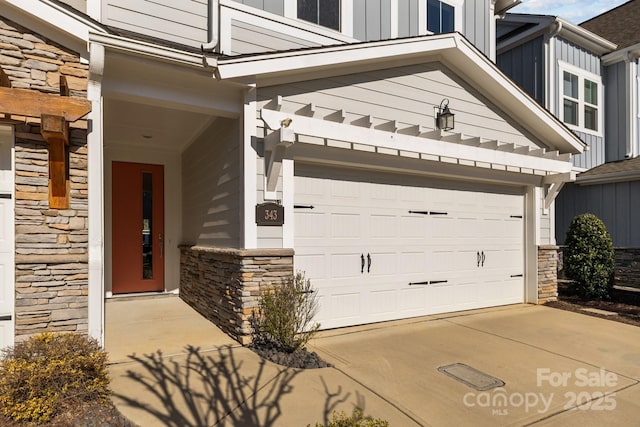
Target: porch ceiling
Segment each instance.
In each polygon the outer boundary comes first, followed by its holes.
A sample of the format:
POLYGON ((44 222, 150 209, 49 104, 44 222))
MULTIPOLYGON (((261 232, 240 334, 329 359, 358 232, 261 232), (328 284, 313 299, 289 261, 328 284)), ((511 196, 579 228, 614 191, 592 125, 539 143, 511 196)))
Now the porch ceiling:
POLYGON ((104 102, 104 146, 126 146, 131 147, 181 151, 216 118, 206 114, 132 102, 126 100, 107 98, 104 102))

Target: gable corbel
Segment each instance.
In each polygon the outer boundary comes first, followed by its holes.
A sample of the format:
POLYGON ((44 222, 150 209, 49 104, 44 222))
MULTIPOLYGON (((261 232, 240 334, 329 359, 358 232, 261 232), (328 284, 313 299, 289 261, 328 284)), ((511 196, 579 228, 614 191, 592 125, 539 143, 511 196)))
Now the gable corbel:
POLYGON ((576 172, 571 171, 566 173, 558 174, 548 175, 543 178, 543 185, 545 189, 544 206, 545 214, 563 187, 565 183, 570 182, 575 182, 577 176, 576 172))

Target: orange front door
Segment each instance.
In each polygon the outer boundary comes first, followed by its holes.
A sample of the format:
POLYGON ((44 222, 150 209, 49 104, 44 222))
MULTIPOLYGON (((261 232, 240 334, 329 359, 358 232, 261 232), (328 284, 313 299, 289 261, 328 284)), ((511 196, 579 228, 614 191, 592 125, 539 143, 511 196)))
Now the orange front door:
POLYGON ((133 163, 112 162, 112 292, 116 294, 142 292, 160 291, 164 290, 164 209, 163 166, 133 163))

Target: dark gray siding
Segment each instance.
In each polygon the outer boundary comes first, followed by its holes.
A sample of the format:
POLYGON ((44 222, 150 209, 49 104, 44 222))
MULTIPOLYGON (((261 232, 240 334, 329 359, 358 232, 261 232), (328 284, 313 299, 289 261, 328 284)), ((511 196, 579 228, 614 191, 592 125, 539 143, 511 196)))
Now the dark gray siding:
POLYGON ((622 61, 608 66, 605 70, 605 86, 606 90, 605 103, 605 137, 607 141, 606 154, 606 161, 612 161, 624 159, 627 152, 626 142, 628 137, 628 127, 625 122, 631 115, 626 104, 626 94, 631 90, 627 86, 627 81, 625 71, 626 62, 622 61))
POLYGON ((640 223, 637 219, 637 214, 640 210, 640 181, 632 181, 608 184, 581 186, 574 184, 566 184, 556 200, 556 239, 558 244, 564 244, 566 235, 571 221, 575 216, 584 213, 590 213, 594 214, 603 220, 612 237, 615 247, 640 247, 640 223))
POLYGON ((542 36, 541 36, 516 47, 497 56, 497 64, 500 69, 518 84, 541 105, 545 105, 544 61, 544 41, 542 36))
POLYGON ((354 19, 353 34, 354 38, 364 41, 387 39, 391 38, 391 0, 354 0, 353 5, 353 13, 354 19))
POLYGON ((266 11, 272 13, 282 16, 284 16, 284 0, 234 0, 240 3, 266 11))
POLYGON ((418 9, 418 0, 398 0, 398 36, 401 37, 415 36, 419 34, 419 30, 418 26, 419 22, 418 9))

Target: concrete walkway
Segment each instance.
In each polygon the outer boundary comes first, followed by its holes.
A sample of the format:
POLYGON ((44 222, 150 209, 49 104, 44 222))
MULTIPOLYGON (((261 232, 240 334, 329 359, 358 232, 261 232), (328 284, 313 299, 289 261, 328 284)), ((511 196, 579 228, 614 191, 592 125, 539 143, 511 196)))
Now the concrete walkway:
POLYGON ((391 426, 539 425, 568 426, 638 425, 640 410, 640 329, 615 322, 540 306, 518 305, 322 332, 310 346, 336 367, 317 370, 286 369, 262 360, 249 350, 239 346, 175 297, 107 302, 107 346, 112 362, 110 369, 116 404, 125 415, 141 426, 304 426, 326 420, 334 409, 349 411, 356 406, 364 408, 365 413, 388 420, 391 426), (485 391, 479 391, 439 371, 440 366, 461 363, 504 381, 505 386, 485 391))

